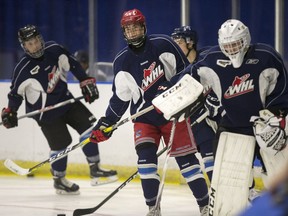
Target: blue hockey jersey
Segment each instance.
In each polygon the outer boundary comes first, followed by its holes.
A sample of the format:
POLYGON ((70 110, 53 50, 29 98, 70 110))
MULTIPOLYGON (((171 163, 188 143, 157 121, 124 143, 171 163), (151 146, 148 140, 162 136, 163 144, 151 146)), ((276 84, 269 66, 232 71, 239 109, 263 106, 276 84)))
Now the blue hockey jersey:
MULTIPOLYGON (((71 71, 78 80, 83 80, 88 77, 80 65, 68 51, 58 44, 52 41, 45 43, 45 50, 44 54, 41 58, 35 59, 26 54, 24 55, 16 66, 13 73, 11 87, 8 96, 9 101, 8 106, 13 109, 18 110, 24 98, 25 98, 26 109, 26 113, 36 110, 73 98, 73 95, 69 92, 66 79, 68 71, 71 71)), ((70 105, 67 105, 59 108, 33 116, 38 121, 48 121, 60 116, 69 109, 70 105)))
POLYGON ((245 56, 242 65, 238 68, 233 67, 230 60, 223 54, 218 46, 213 47, 201 57, 198 62, 186 68, 182 74, 189 73, 206 87, 211 87, 216 94, 226 112, 225 116, 222 119, 221 125, 225 127, 232 128, 244 134, 253 135, 252 126, 250 119, 251 116, 259 116, 259 111, 263 109, 283 109, 287 110, 288 106, 288 75, 280 55, 270 46, 262 44, 251 45, 245 56))
MULTIPOLYGON (((165 81, 170 80, 172 76, 182 71, 189 63, 186 57, 176 43, 169 37, 165 35, 151 35, 146 37, 145 44, 140 48, 136 50, 128 46, 117 54, 113 63, 114 77, 112 89, 113 91, 113 95, 110 100, 109 106, 106 111, 106 117, 112 122, 117 122, 125 112, 131 101, 130 110, 131 115, 132 115, 153 104, 151 102, 155 95, 159 85, 165 81)), ((156 125, 161 125, 167 122, 162 115, 160 115, 154 109, 148 113, 137 118, 135 121, 145 123, 156 125)))

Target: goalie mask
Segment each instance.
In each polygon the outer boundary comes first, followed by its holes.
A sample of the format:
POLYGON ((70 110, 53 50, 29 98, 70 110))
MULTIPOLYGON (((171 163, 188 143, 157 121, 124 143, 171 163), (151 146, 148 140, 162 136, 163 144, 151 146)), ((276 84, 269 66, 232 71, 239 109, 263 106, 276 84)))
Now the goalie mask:
POLYGON ((221 27, 218 32, 218 43, 222 52, 230 59, 232 64, 234 68, 239 68, 241 65, 243 61, 245 55, 249 47, 251 40, 249 29, 241 22, 237 20, 233 19, 230 19, 223 23, 221 27))
POLYGON ((124 12, 122 17, 121 20, 121 27, 123 31, 124 37, 128 44, 134 46, 132 47, 138 48, 142 46, 144 44, 145 38, 147 32, 146 28, 145 17, 139 10, 135 9, 124 12))
POLYGON ((36 26, 32 25, 27 25, 24 27, 19 29, 18 34, 18 39, 24 51, 33 58, 37 58, 41 57, 44 53, 44 41, 42 36, 39 32, 36 26))

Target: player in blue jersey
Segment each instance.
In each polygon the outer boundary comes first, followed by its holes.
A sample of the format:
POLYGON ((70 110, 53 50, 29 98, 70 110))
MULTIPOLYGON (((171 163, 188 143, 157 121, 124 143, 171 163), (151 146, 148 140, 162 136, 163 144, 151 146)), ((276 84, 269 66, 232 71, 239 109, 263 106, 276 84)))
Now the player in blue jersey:
MULTIPOLYGON (((190 74, 206 88, 212 88, 224 109, 226 113, 221 120, 216 135, 217 142, 214 148, 215 165, 219 160, 219 168, 225 171, 217 173, 214 165, 212 182, 212 189, 210 195, 210 206, 209 215, 227 214, 223 210, 231 213, 235 212, 242 203, 246 204, 248 197, 242 197, 239 195, 243 192, 248 196, 248 186, 247 191, 243 190, 244 185, 249 185, 249 178, 238 184, 246 173, 251 173, 253 160, 255 156, 259 158, 262 164, 267 170, 268 177, 273 178, 273 173, 282 162, 283 158, 287 157, 286 138, 288 133, 287 126, 288 94, 288 75, 281 56, 269 45, 257 43, 255 44, 250 44, 251 40, 249 29, 239 20, 231 19, 223 23, 218 33, 218 46, 213 47, 206 52, 196 63, 191 65, 184 70, 183 74, 190 74), (233 146, 237 147, 236 143, 248 144, 248 139, 251 144, 246 147, 254 146, 252 151, 234 151, 233 146), (223 158, 225 153, 225 148, 232 148, 230 152, 230 158, 223 158), (218 190, 223 185, 225 193, 217 194, 218 190), (242 158, 243 160, 240 167, 240 162, 236 162, 237 158, 242 158), (233 178, 229 176, 232 172, 234 176, 233 178), (229 170, 229 166, 234 168, 229 170), (230 164, 233 160, 234 165, 230 164), (255 146, 255 137, 257 143, 255 146), (219 154, 219 145, 221 150, 219 154), (215 179, 215 188, 213 185, 215 179), (233 172, 238 169, 237 173, 233 172), (241 170, 241 166, 245 167, 241 170), (248 161, 245 165, 245 160, 248 161)), ((176 82, 173 77, 172 83, 176 82)))
MULTIPOLYGON (((33 25, 28 25, 18 30, 18 39, 25 53, 14 69, 10 91, 8 95, 8 107, 3 109, 1 114, 3 125, 7 128, 12 128, 18 126, 17 111, 25 98, 26 112, 30 112, 73 98, 73 96, 68 89, 66 78, 68 72, 71 71, 76 78, 80 81, 80 87, 86 102, 91 103, 99 97, 99 93, 96 84, 96 80, 92 77, 88 77, 79 64, 71 55, 68 51, 58 44, 52 41, 45 43, 37 27, 33 25)), ((68 124, 80 134, 80 142, 90 136, 93 124, 96 120, 92 113, 79 101, 74 103, 49 111, 33 116, 40 127, 49 144, 50 150, 50 156, 56 155, 67 147, 73 141, 68 130, 68 124)), ((54 180, 54 184, 57 194, 79 194, 79 186, 69 181, 65 178, 67 163, 67 156, 51 164, 51 171, 54 180)), ((89 143, 82 148, 90 167, 91 182, 94 186, 98 183, 100 177, 116 177, 116 171, 106 171, 100 168, 99 164, 100 160, 98 146, 93 143, 89 143)))
MULTIPOLYGON (((113 92, 109 105, 106 110, 105 116, 100 119, 93 130, 91 138, 98 142, 106 140, 113 134, 102 132, 103 129, 112 125, 118 122, 130 105, 130 113, 132 115, 152 105, 151 101, 155 97, 159 85, 184 69, 189 63, 187 59, 177 44, 168 35, 147 35, 147 30, 144 16, 137 8, 123 13, 121 20, 121 25, 125 39, 128 45, 116 55, 113 66, 115 75, 112 88, 113 92)), ((173 123, 168 121, 160 114, 155 109, 134 120, 134 139, 136 152, 138 156, 138 170, 141 180, 143 192, 146 202, 150 209, 148 215, 161 215, 159 207, 155 208, 160 179, 157 170, 158 161, 157 154, 160 138, 163 137, 167 145, 173 123)), ((197 150, 189 122, 184 121, 177 124, 171 152, 171 156, 175 157, 177 163, 190 188, 192 191, 202 212, 207 209, 208 197, 208 189, 198 160, 195 155, 197 150)))
MULTIPOLYGON (((192 128, 193 133, 196 141, 198 150, 202 157, 204 164, 206 174, 211 182, 212 176, 214 163, 213 152, 213 141, 215 137, 215 131, 217 128, 217 123, 209 118, 207 118, 198 124, 195 124, 192 128)), ((198 58, 199 53, 206 49, 201 49, 197 50, 198 36, 197 32, 189 26, 183 26, 179 28, 175 28, 172 34, 171 33, 171 38, 177 43, 191 64, 196 62, 198 58)), ((207 110, 204 108, 200 111, 199 115, 200 115, 207 110)), ((193 115, 191 122, 192 122, 197 118, 193 115)))

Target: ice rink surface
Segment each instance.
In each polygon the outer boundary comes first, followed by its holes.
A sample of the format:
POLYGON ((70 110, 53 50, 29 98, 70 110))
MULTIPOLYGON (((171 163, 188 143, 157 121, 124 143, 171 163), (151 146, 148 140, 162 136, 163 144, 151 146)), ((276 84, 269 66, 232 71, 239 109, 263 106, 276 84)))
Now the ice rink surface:
MULTIPOLYGON (((66 214, 66 216, 73 216, 73 211, 77 208, 89 208, 97 206, 100 203, 118 187, 124 182, 120 181, 108 184, 91 187, 89 180, 69 179, 80 185, 80 195, 57 195, 53 187, 53 180, 49 178, 14 176, 10 177, 0 176, 0 216, 57 216, 57 214, 66 214)), ((143 197, 140 182, 132 181, 124 187, 96 211, 89 215, 102 216, 145 216, 148 210, 143 197)), ((166 184, 164 188, 161 204, 162 216, 200 216, 199 209, 195 199, 187 185, 180 185, 166 184)))

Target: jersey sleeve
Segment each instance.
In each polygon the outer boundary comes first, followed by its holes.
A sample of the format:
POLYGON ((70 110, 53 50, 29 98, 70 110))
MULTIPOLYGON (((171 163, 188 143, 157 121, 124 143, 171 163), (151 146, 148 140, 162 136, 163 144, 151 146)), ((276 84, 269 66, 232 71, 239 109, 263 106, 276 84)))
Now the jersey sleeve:
POLYGON ((25 66, 26 61, 24 57, 15 67, 13 72, 12 79, 10 87, 10 91, 8 94, 8 107, 16 111, 18 110, 22 103, 24 98, 24 89, 25 89, 24 85, 22 81, 26 79, 25 76, 25 72, 21 73, 21 70, 23 66, 23 63, 25 66))
POLYGON ((70 66, 69 72, 70 70, 74 76, 80 81, 85 80, 88 76, 84 70, 81 66, 80 64, 68 50, 63 47, 64 46, 59 45, 60 51, 62 53, 68 57, 68 61, 70 66))
POLYGON ((107 119, 108 119, 112 122, 115 123, 120 120, 122 116, 126 111, 130 103, 130 101, 132 97, 132 92, 130 87, 133 85, 131 79, 132 81, 130 74, 121 70, 121 68, 118 64, 122 65, 118 61, 114 61, 113 67, 114 73, 114 78, 112 88, 113 95, 110 99, 108 109, 107 107, 105 115, 107 119))
POLYGON ((287 69, 286 69, 282 59, 279 54, 275 52, 271 52, 272 54, 267 62, 268 65, 266 70, 264 71, 263 71, 262 75, 265 76, 265 80, 269 82, 267 91, 266 92, 267 97, 266 95, 265 107, 269 109, 275 113, 277 109, 283 111, 287 114, 288 108, 285 104, 288 104, 288 87, 287 89, 288 82, 288 78, 287 69))

